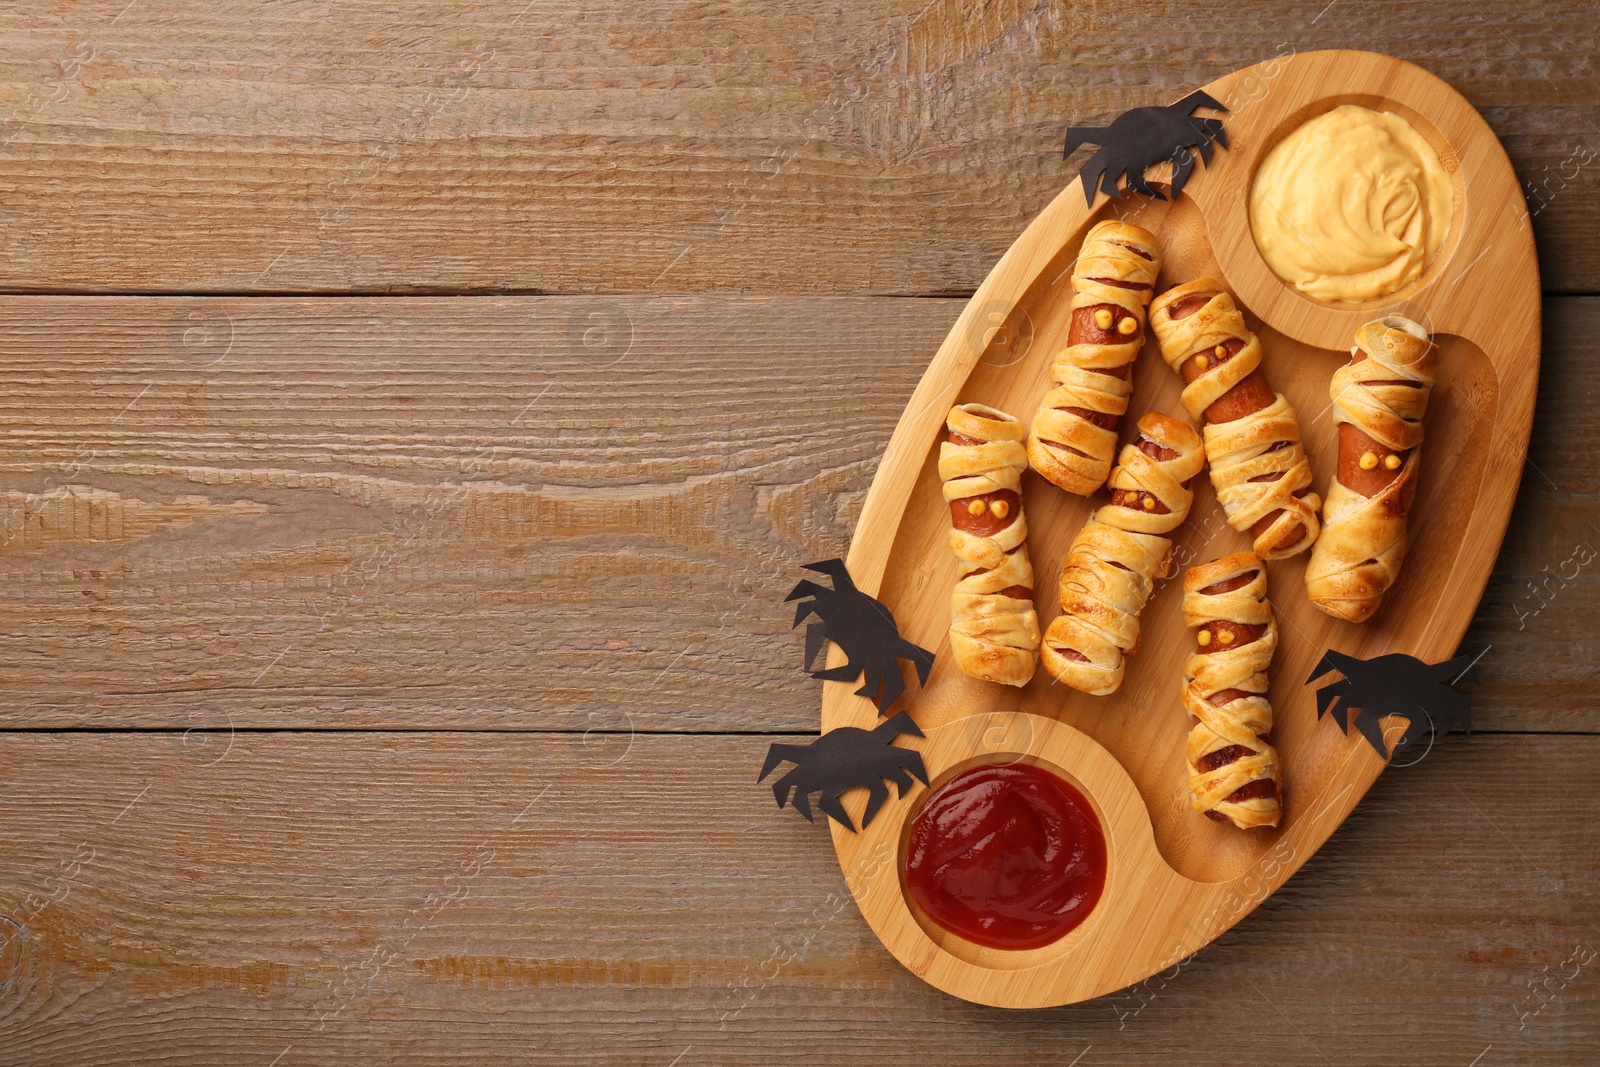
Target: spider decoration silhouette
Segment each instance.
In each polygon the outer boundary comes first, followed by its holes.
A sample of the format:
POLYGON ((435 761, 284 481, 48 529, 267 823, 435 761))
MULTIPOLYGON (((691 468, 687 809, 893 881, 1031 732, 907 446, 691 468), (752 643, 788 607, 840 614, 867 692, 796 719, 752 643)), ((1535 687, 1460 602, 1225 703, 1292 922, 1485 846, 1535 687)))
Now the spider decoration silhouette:
POLYGON ((906 689, 898 662, 902 658, 914 663, 920 683, 927 683, 935 655, 900 636, 891 612, 881 603, 856 588, 842 560, 837 558, 806 565, 805 569, 831 576, 833 589, 808 580, 801 580, 784 600, 788 602, 805 597, 797 606, 793 626, 814 614, 821 620, 806 627, 805 666, 813 664, 826 639, 835 642, 849 657, 844 665, 811 673, 813 678, 849 682, 864 674, 863 685, 855 694, 875 700, 880 713, 887 711, 906 689))
POLYGON ((1194 117, 1191 113, 1201 106, 1226 113, 1228 109, 1204 91, 1195 91, 1173 105, 1143 107, 1130 110, 1117 117, 1107 128, 1073 127, 1068 129, 1063 156, 1064 160, 1083 144, 1101 145, 1080 170, 1087 205, 1092 206, 1098 187, 1115 199, 1119 199, 1118 180, 1126 175, 1126 191, 1162 200, 1167 198, 1145 180, 1145 169, 1165 161, 1172 161, 1171 196, 1176 201, 1194 168, 1195 152, 1209 165, 1214 142, 1228 149, 1228 139, 1221 118, 1194 117))
POLYGON ((865 829, 889 796, 886 781, 894 782, 902 799, 916 780, 929 784, 928 774, 919 752, 891 744, 901 733, 924 737, 907 712, 901 711, 870 731, 853 727, 835 728, 808 745, 771 744, 757 782, 763 781, 781 762, 794 763, 794 768, 773 783, 773 791, 780 810, 788 801, 807 821, 815 821, 808 795, 820 792, 818 803, 823 812, 853 832, 858 830, 838 799, 844 793, 861 787, 870 790, 860 829, 865 829))
POLYGON ((1305 684, 1336 670, 1345 678, 1321 686, 1316 693, 1319 719, 1331 710, 1335 722, 1348 733, 1352 721, 1383 758, 1390 757, 1378 720, 1391 714, 1406 719, 1407 727, 1396 747, 1416 741, 1432 725, 1442 734, 1458 728, 1470 734, 1471 718, 1469 697, 1450 687, 1453 683, 1464 680, 1476 684, 1475 659, 1463 655, 1432 666, 1408 655, 1395 653, 1364 660, 1329 649, 1305 684))

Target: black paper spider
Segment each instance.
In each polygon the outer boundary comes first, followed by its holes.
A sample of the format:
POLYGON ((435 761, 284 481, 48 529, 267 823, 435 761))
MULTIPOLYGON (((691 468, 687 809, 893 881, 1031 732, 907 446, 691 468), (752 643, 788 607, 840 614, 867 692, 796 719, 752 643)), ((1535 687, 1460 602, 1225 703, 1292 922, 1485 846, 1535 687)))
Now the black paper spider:
POLYGON ((796 766, 773 784, 773 793, 781 809, 792 794, 792 806, 809 821, 815 821, 808 798, 811 793, 820 792, 818 806, 835 821, 855 832, 856 828, 838 798, 844 793, 861 787, 871 790, 860 828, 865 829, 889 795, 885 780, 894 781, 902 799, 917 779, 928 785, 929 779, 919 752, 891 745, 894 738, 903 733, 924 737, 907 712, 902 711, 870 731, 852 727, 835 728, 808 745, 771 744, 757 782, 763 780, 780 762, 789 761, 796 766))
POLYGON ((1471 718, 1469 697, 1450 687, 1456 681, 1478 682, 1471 657, 1461 656, 1432 666, 1406 654, 1387 654, 1366 661, 1331 650, 1326 652, 1306 684, 1334 670, 1344 675, 1344 679, 1323 685, 1316 692, 1319 719, 1331 710, 1340 728, 1348 732, 1352 722, 1384 758, 1389 756, 1378 720, 1392 714, 1406 719, 1407 726, 1399 745, 1414 742, 1431 724, 1443 734, 1457 728, 1470 734, 1471 718))
POLYGON ((1085 143, 1103 146, 1089 158, 1080 172, 1087 204, 1092 206, 1098 185, 1114 199, 1119 199, 1118 180, 1125 175, 1127 191, 1159 199, 1166 199, 1160 191, 1149 185, 1144 176, 1145 169, 1165 161, 1172 161, 1171 194, 1176 201, 1194 166, 1194 149, 1205 163, 1210 163, 1213 141, 1228 149, 1227 136, 1221 119, 1191 116, 1191 112, 1202 106, 1226 113, 1228 109, 1203 91, 1196 91, 1174 105, 1142 107, 1126 111, 1105 128, 1071 127, 1067 132, 1063 159, 1085 143))
POLYGON ((802 579, 785 599, 786 603, 807 596, 797 607, 793 626, 814 613, 821 621, 807 626, 805 664, 811 666, 826 639, 832 641, 845 652, 849 660, 842 666, 812 672, 812 678, 849 682, 864 672, 863 685, 855 694, 875 700, 881 714, 906 690, 898 659, 913 661, 920 681, 926 684, 934 659, 934 654, 902 638, 888 609, 880 602, 856 589, 843 561, 837 558, 805 565, 805 569, 832 576, 832 589, 802 579))

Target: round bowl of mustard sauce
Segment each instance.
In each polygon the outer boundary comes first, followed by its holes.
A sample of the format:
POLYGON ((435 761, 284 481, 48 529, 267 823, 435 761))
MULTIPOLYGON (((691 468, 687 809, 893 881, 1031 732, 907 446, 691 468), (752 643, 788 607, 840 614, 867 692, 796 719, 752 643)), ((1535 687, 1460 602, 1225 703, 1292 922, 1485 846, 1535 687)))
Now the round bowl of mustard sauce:
POLYGON ((1250 194, 1249 217, 1254 242, 1271 271, 1301 294, 1323 303, 1368 301, 1394 293, 1415 281, 1438 254, 1449 231, 1454 211, 1452 181, 1433 146, 1402 116, 1345 103, 1300 125, 1274 147, 1257 170, 1250 194))

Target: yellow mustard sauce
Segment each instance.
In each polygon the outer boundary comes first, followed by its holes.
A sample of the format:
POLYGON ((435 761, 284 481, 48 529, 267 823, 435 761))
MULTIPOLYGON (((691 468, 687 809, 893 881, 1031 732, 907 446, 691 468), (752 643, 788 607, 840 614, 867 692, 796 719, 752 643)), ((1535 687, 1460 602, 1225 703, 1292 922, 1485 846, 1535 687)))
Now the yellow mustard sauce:
POLYGON ((1403 117, 1347 103, 1300 126, 1273 148, 1259 168, 1251 192, 1249 208, 1253 237, 1262 256, 1277 276, 1310 298, 1325 302, 1370 300, 1399 290, 1418 278, 1437 254, 1450 227, 1453 210, 1452 184, 1434 148, 1403 117))

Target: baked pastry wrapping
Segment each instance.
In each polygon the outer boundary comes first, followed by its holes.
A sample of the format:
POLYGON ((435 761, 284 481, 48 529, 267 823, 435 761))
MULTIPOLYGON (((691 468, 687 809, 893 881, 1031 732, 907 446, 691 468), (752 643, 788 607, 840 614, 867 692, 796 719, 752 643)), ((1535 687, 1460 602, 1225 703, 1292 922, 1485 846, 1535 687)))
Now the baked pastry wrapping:
POLYGON ((1306 591, 1312 602, 1327 614, 1356 623, 1372 617, 1398 576, 1407 548, 1406 516, 1416 491, 1423 431, 1422 421, 1436 376, 1437 350, 1422 326, 1402 316, 1388 316, 1359 327, 1351 361, 1334 373, 1330 390, 1339 431, 1339 464, 1327 493, 1322 537, 1314 548, 1305 573, 1306 591))
POLYGON ((1063 613, 1049 625, 1041 650, 1041 661, 1054 678, 1088 694, 1105 695, 1116 692, 1123 681, 1126 657, 1136 652, 1139 636, 1139 616, 1150 596, 1156 579, 1170 574, 1171 542, 1168 535, 1185 521, 1194 496, 1189 484, 1204 466, 1204 449, 1199 434, 1185 421, 1150 412, 1139 420, 1140 440, 1125 445, 1110 479, 1113 500, 1100 508, 1072 541, 1057 587, 1063 613))
POLYGON ((1261 370, 1262 346, 1220 280, 1201 279, 1168 290, 1153 302, 1149 318, 1165 361, 1186 380, 1181 402, 1192 419, 1205 421, 1205 445, 1211 479, 1231 527, 1254 534, 1254 551, 1264 559, 1284 558, 1311 548, 1320 530, 1316 512, 1321 500, 1311 489, 1312 475, 1294 409, 1282 394, 1272 391, 1261 370))
POLYGON ((1186 750, 1194 809, 1218 821, 1229 821, 1241 828, 1278 825, 1281 812, 1282 774, 1277 751, 1267 739, 1274 719, 1268 697, 1268 669, 1277 645, 1277 630, 1267 594, 1267 568, 1253 552, 1241 552, 1187 570, 1184 579, 1183 617, 1187 626, 1199 627, 1196 650, 1185 663, 1181 702, 1194 719, 1186 750))
POLYGON ((1131 390, 1131 365, 1143 344, 1146 313, 1162 259, 1153 235, 1141 227, 1109 219, 1095 225, 1084 238, 1070 281, 1073 290, 1066 347, 1055 355, 1050 372, 1054 383, 1035 414, 1027 445, 1029 463, 1043 478, 1070 492, 1086 496, 1105 484, 1116 449, 1118 419, 1126 411, 1131 390))
POLYGON ((1016 417, 980 404, 965 404, 952 408, 947 417, 948 438, 940 447, 939 468, 944 498, 950 504, 952 527, 948 543, 960 562, 961 576, 952 595, 950 636, 954 658, 963 671, 973 677, 1015 686, 1025 685, 1033 675, 1041 632, 1032 600, 1033 574, 1025 542, 1028 531, 1021 500, 1021 475, 1026 466, 1023 425, 1016 417))

